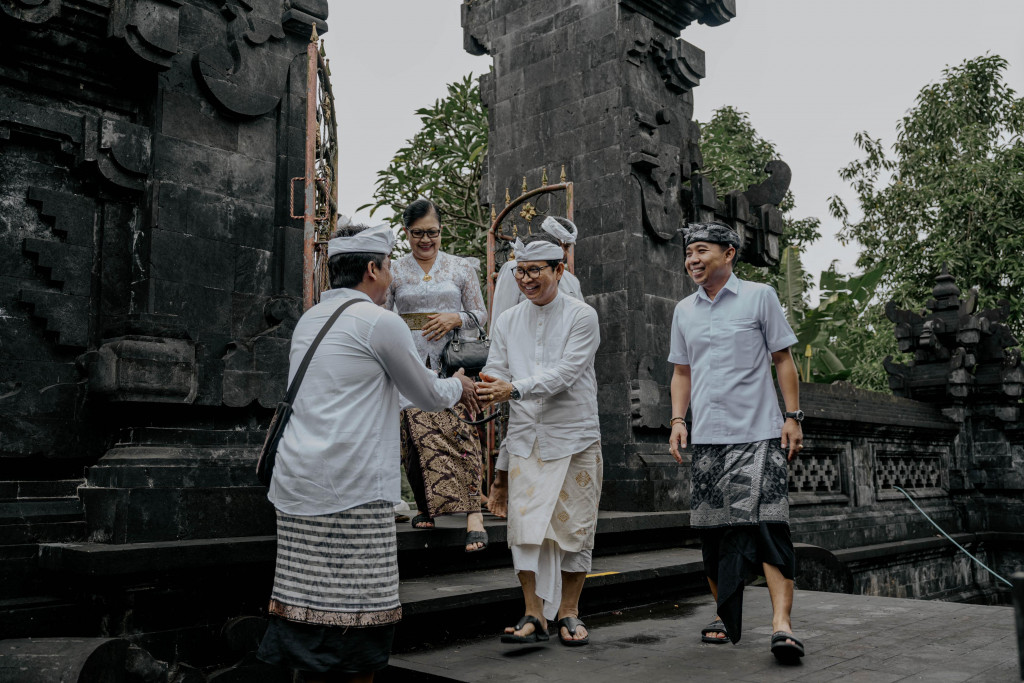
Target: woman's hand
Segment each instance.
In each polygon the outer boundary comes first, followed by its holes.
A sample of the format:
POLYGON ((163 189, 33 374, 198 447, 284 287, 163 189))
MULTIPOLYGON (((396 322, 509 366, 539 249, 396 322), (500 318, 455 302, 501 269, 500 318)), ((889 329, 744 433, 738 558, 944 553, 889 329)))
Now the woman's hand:
POLYGON ((428 338, 429 341, 436 341, 441 339, 452 330, 462 326, 462 321, 461 316, 457 313, 439 313, 428 316, 430 321, 422 327, 422 335, 428 338))
POLYGON ((503 380, 486 375, 481 373, 480 377, 482 381, 476 383, 476 391, 478 400, 481 402, 483 409, 491 404, 508 401, 511 397, 512 392, 514 388, 512 384, 503 380))

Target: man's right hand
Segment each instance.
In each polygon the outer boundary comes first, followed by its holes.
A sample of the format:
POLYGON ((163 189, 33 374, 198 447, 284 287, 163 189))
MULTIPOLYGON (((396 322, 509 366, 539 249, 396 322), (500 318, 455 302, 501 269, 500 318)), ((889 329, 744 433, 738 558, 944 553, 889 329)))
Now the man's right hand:
POLYGON ((459 379, 462 385, 462 394, 459 402, 463 404, 469 412, 471 417, 480 411, 480 404, 476 396, 476 386, 472 379, 465 375, 464 368, 461 368, 452 376, 459 379))
POLYGON ((489 511, 494 515, 501 518, 507 518, 508 493, 506 477, 503 471, 497 470, 495 478, 489 490, 487 506, 489 511))
POLYGON ((680 465, 683 461, 680 451, 686 448, 688 433, 684 423, 680 421, 673 423, 670 438, 670 453, 680 465))

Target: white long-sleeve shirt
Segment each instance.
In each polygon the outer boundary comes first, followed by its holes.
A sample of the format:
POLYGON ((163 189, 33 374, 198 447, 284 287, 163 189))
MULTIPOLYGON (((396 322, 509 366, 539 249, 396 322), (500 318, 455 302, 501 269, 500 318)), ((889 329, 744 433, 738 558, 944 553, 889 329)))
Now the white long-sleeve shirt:
POLYGON ((511 400, 509 424, 498 465, 498 469, 507 469, 506 453, 528 458, 536 442, 541 460, 554 460, 578 453, 600 439, 596 380, 594 361, 600 340, 598 314, 590 305, 559 292, 548 305, 538 306, 527 300, 507 310, 494 324, 487 364, 482 372, 512 383, 521 394, 520 400, 511 400))
MULTIPOLYGON (((513 271, 517 264, 516 260, 510 260, 501 267, 497 276, 492 301, 490 316, 490 322, 492 330, 495 323, 503 312, 525 300, 514 278, 513 271)), ((559 281, 559 292, 579 300, 583 301, 580 283, 578 278, 566 269, 559 281)))
POLYGON ((400 501, 399 392, 423 411, 436 411, 453 406, 461 396, 462 386, 457 378, 440 379, 423 365, 406 323, 397 315, 376 305, 364 294, 352 289, 325 290, 319 303, 305 313, 297 323, 290 347, 289 384, 312 341, 333 312, 353 297, 364 299, 343 312, 316 350, 297 393, 291 417, 280 442, 268 497, 278 510, 294 515, 306 516, 330 514, 377 500, 400 501))

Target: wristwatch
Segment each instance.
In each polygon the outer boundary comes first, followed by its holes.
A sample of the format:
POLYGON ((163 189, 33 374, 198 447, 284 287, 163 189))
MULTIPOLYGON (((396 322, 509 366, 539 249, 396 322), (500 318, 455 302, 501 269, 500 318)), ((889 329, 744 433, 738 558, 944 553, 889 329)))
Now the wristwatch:
POLYGON ((784 415, 785 418, 791 418, 797 421, 798 423, 803 421, 804 417, 804 412, 799 409, 792 412, 785 412, 784 415))
POLYGON ((521 394, 519 390, 513 384, 513 387, 510 396, 510 400, 521 400, 521 394))

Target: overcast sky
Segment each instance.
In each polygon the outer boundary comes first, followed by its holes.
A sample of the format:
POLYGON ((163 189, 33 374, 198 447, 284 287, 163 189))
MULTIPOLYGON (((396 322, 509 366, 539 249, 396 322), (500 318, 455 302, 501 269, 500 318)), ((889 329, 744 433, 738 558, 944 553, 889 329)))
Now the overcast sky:
MULTIPOLYGON (((827 201, 832 194, 843 196, 854 215, 857 210, 852 193, 836 175, 839 169, 860 155, 852 142, 855 131, 865 130, 889 144, 895 139, 895 124, 910 108, 919 89, 940 79, 943 68, 986 53, 998 54, 1009 60, 1008 83, 1019 93, 1024 92, 1024 0, 737 0, 737 18, 720 27, 690 26, 681 35, 706 53, 707 76, 694 92, 696 120, 707 120, 715 109, 728 104, 749 114, 758 133, 775 143, 782 157, 792 168, 797 217, 814 216, 821 218, 823 238, 810 248, 804 259, 805 268, 815 274, 839 258, 841 271, 853 272, 857 248, 841 246, 835 237, 839 225, 828 216, 827 201)), ((330 31, 325 35, 338 107, 340 150, 339 197, 342 214, 353 215, 355 207, 371 201, 377 171, 385 167, 395 151, 420 128, 414 111, 445 95, 445 85, 471 72, 479 74, 490 69, 490 56, 474 57, 463 51, 459 0, 376 0, 372 2, 331 2, 330 31)))

